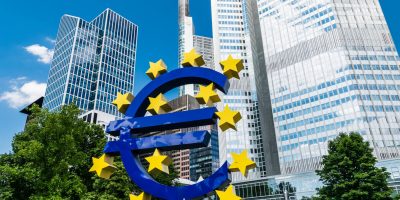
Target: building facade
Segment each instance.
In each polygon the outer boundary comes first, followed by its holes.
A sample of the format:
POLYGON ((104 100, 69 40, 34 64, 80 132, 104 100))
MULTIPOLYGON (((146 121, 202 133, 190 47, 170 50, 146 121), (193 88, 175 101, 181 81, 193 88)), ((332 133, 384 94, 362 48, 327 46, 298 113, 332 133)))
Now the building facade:
MULTIPOLYGON (((258 167, 254 170, 250 171, 247 180, 255 179, 270 175, 279 174, 279 164, 276 152, 275 159, 272 152, 278 149, 273 144, 275 141, 273 124, 271 119, 269 126, 265 122, 263 129, 260 119, 259 107, 255 85, 254 73, 254 69, 251 44, 249 40, 250 34, 248 24, 247 13, 245 1, 241 0, 211 0, 214 48, 214 54, 215 66, 219 66, 219 62, 226 59, 230 55, 236 58, 241 58, 244 62, 245 68, 240 74, 240 80, 234 79, 230 80, 231 86, 228 95, 222 95, 223 99, 223 104, 229 104, 232 109, 239 111, 242 115, 242 119, 237 125, 237 131, 228 131, 220 135, 220 160, 223 161, 227 160, 232 161, 231 152, 239 153, 244 150, 248 150, 249 155, 253 161, 255 161, 258 167), (273 138, 272 143, 263 140, 273 138), (267 134, 272 134, 272 137, 266 137, 267 134)), ((246 180, 241 174, 233 173, 233 181, 236 182, 246 180)), ((220 67, 215 67, 216 70, 221 70, 220 67)), ((269 89, 266 86, 265 90, 269 89)))
MULTIPOLYGON (((190 128, 176 129, 158 132, 154 132, 146 134, 146 136, 171 134, 194 131, 203 130, 208 131, 211 135, 211 139, 209 145, 206 147, 191 149, 167 151, 163 152, 171 157, 173 161, 173 165, 175 169, 179 175, 179 178, 194 181, 192 182, 197 182, 200 177, 205 178, 209 176, 219 168, 218 134, 218 129, 216 125, 206 125, 208 126, 192 127, 190 128)), ((201 105, 197 101, 195 98, 189 95, 184 95, 168 102, 172 109, 171 113, 172 112, 178 112, 191 110, 195 109, 199 109, 201 105)), ((144 157, 151 155, 151 153, 145 153, 141 155, 141 159, 144 166, 148 166, 148 162, 144 160, 144 157)))
POLYGON ((251 181, 236 182, 236 191, 246 199, 300 199, 304 196, 308 197, 315 194, 315 189, 322 185, 314 171, 320 168, 320 161, 327 152, 327 143, 341 132, 359 132, 370 144, 379 160, 377 167, 386 167, 391 174, 389 184, 399 193, 400 168, 399 151, 400 136, 399 121, 399 58, 378 1, 372 0, 353 1, 343 0, 311 0, 289 1, 263 0, 246 2, 247 15, 250 32, 254 64, 257 92, 262 114, 265 110, 265 104, 271 102, 277 143, 280 167, 282 175, 251 181), (269 87, 268 94, 262 92, 265 87, 269 87))
MULTIPOLYGON (((190 51, 194 48, 196 52, 202 55, 206 65, 203 66, 214 70, 214 60, 213 43, 213 39, 209 37, 203 36, 195 35, 195 30, 193 20, 190 15, 189 4, 189 0, 179 0, 178 9, 179 7, 179 21, 178 19, 179 27, 178 50, 178 66, 181 67, 182 62, 184 58, 184 53, 190 51)), ((181 87, 179 91, 180 95, 190 95, 195 96, 199 91, 198 85, 186 85, 181 87)))
MULTIPOLYGON (((290 1, 268 0, 242 0, 246 38, 247 48, 251 50, 246 52, 252 63, 255 76, 262 130, 270 124, 265 121, 270 120, 274 122, 274 134, 262 134, 266 139, 262 141, 268 145, 263 148, 274 147, 272 138, 276 138, 277 151, 266 155, 279 158, 279 167, 282 175, 250 180, 239 180, 234 183, 237 194, 246 199, 301 199, 315 194, 315 189, 322 185, 314 171, 320 168, 321 157, 327 153, 327 142, 335 137, 341 132, 357 131, 369 142, 379 160, 377 167, 386 167, 391 174, 389 184, 399 193, 400 168, 399 151, 400 144, 399 125, 399 58, 381 9, 378 0, 363 0, 359 1, 341 0, 294 0, 290 1)), ((218 28, 214 28, 214 33, 227 40, 215 40, 214 47, 226 45, 225 49, 234 48, 229 45, 238 44, 232 37, 241 35, 232 33, 241 29, 233 26, 234 22, 226 22, 227 19, 240 18, 240 2, 236 0, 212 1, 219 9, 213 9, 213 13, 232 13, 226 16, 213 17, 213 24, 220 24, 218 28), (225 33, 221 30, 230 30, 230 33, 225 33), (222 24, 232 24, 225 28, 222 24), (232 11, 235 7, 239 11, 232 11)))
POLYGON ((193 38, 193 47, 198 53, 202 55, 205 62, 205 66, 202 66, 212 69, 214 69, 214 56, 213 43, 213 39, 209 37, 194 35, 193 38))
MULTIPOLYGON (((184 53, 190 51, 194 48, 196 52, 202 55, 205 62, 204 68, 205 67, 212 69, 214 68, 214 60, 213 39, 209 37, 195 35, 195 31, 192 17, 190 15, 189 0, 178 0, 179 16, 179 42, 178 46, 179 50, 178 55, 178 66, 181 67, 181 64, 184 58, 184 53)), ((208 147, 192 149, 188 153, 185 151, 179 151, 174 153, 180 154, 185 153, 189 158, 188 162, 185 161, 185 166, 180 168, 185 170, 189 170, 189 173, 185 173, 186 176, 181 176, 181 178, 187 178, 188 175, 190 180, 196 181, 200 178, 205 178, 212 174, 215 170, 219 168, 219 155, 218 130, 216 126, 207 126, 207 127, 199 127, 188 130, 198 130, 199 128, 202 130, 205 128, 211 133, 212 138, 209 146, 208 147)), ((199 92, 199 85, 195 84, 191 84, 180 87, 179 93, 183 97, 187 99, 187 105, 197 105, 196 109, 201 107, 193 97, 199 92)), ((183 106, 185 102, 181 102, 179 106, 183 106)))
POLYGON ((278 148, 282 174, 289 174, 307 172, 320 168, 321 157, 326 154, 328 141, 333 139, 341 132, 358 132, 368 141, 374 149, 375 156, 381 161, 385 160, 400 159, 400 92, 400 72, 399 68, 400 60, 378 0, 362 0, 358 1, 342 0, 313 0, 291 1, 259 0, 258 7, 268 83, 262 78, 257 78, 261 85, 268 85, 272 102, 274 122, 277 135, 278 148))
POLYGON ((96 114, 84 113, 91 111, 98 111, 96 115, 105 115, 100 118, 121 117, 121 115, 111 103, 116 98, 117 92, 125 93, 133 91, 138 29, 136 25, 118 14, 107 8, 106 10, 90 22, 74 16, 64 15, 61 20, 59 27, 53 60, 51 65, 43 107, 53 111, 59 110, 62 105, 74 103, 79 107, 87 121, 93 121, 96 114))
MULTIPOLYGON (((174 130, 174 132, 185 132, 201 130, 207 130, 211 135, 211 139, 209 145, 206 147, 192 149, 188 150, 174 151, 172 153, 178 156, 172 156, 173 160, 180 166, 181 172, 181 178, 190 180, 196 182, 200 177, 205 178, 209 177, 214 172, 219 168, 219 162, 218 139, 218 129, 216 125, 210 125, 204 126, 196 127, 174 130)), ((169 102, 169 104, 173 108, 173 112, 186 111, 188 110, 199 109, 201 106, 194 97, 188 95, 184 95, 169 102)))

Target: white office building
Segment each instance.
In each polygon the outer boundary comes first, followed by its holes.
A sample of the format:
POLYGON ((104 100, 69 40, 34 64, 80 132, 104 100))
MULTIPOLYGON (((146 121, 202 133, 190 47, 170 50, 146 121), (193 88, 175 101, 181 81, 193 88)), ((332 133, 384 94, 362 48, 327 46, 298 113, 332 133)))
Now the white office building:
POLYGON ((363 0, 359 1, 341 0, 313 0, 289 1, 259 0, 258 6, 268 81, 272 102, 274 120, 277 137, 281 170, 282 174, 288 174, 312 171, 320 167, 321 157, 327 153, 327 143, 341 132, 359 132, 374 148, 375 156, 380 160, 400 159, 400 72, 399 68, 400 60, 391 36, 378 0, 363 0))
MULTIPOLYGON (((190 51, 194 48, 196 52, 202 55, 206 65, 203 66, 214 70, 213 40, 212 38, 204 36, 195 35, 195 29, 192 17, 190 15, 189 4, 189 0, 179 0, 178 4, 179 12, 178 20, 179 26, 178 51, 178 66, 181 67, 182 62, 184 58, 184 53, 190 51)), ((199 90, 198 85, 185 85, 180 88, 180 95, 189 95, 193 96, 197 94, 199 90)))
POLYGON ((246 5, 248 9, 253 56, 259 61, 255 66, 256 80, 260 103, 271 102, 278 150, 280 168, 282 175, 251 182, 242 182, 236 185, 237 192, 246 199, 297 199, 315 194, 315 189, 321 185, 314 171, 321 167, 320 163, 323 155, 326 155, 328 141, 333 139, 341 132, 358 132, 370 143, 379 162, 377 166, 386 168, 391 174, 389 183, 398 193, 400 189, 400 95, 400 73, 399 69, 400 59, 391 36, 378 0, 291 0, 287 1, 273 0, 247 0, 246 5), (270 190, 259 193, 255 188, 270 188, 275 185, 274 191, 282 192, 282 197, 276 197, 270 190), (268 86, 269 96, 259 92, 268 86))
POLYGON ((228 55, 232 55, 233 57, 243 59, 245 67, 240 74, 240 80, 234 79, 230 80, 231 86, 228 94, 223 96, 223 105, 228 104, 231 108, 240 112, 242 116, 242 120, 237 124, 237 131, 230 130, 224 133, 220 134, 220 162, 225 160, 232 161, 231 152, 239 153, 246 149, 251 159, 256 162, 258 167, 250 172, 247 179, 243 177, 240 173, 233 173, 233 181, 236 182, 247 180, 257 179, 268 175, 279 174, 279 169, 277 155, 270 152, 276 152, 276 143, 273 126, 271 121, 270 125, 266 124, 261 124, 254 78, 254 70, 251 46, 249 40, 249 31, 246 16, 245 2, 241 0, 211 0, 214 47, 214 57, 216 70, 221 70, 219 63, 223 60, 227 59, 228 55), (266 135, 271 133, 272 137, 266 135), (262 133, 261 129, 265 130, 262 133))
MULTIPOLYGON (((240 180, 235 182, 236 191, 243 199, 297 199, 315 194, 315 189, 321 185, 314 171, 320 168, 321 157, 326 154, 328 141, 333 139, 341 132, 359 132, 371 145, 379 161, 377 166, 386 167, 391 174, 389 183, 398 192, 400 188, 400 96, 400 73, 399 69, 400 59, 393 42, 378 0, 290 0, 286 1, 276 0, 212 0, 215 59, 216 63, 230 54, 244 58, 249 76, 255 75, 255 87, 257 91, 260 120, 262 128, 269 127, 268 120, 273 120, 274 131, 262 134, 267 169, 278 169, 282 175, 250 180, 240 180), (276 143, 277 152, 273 151, 274 144, 273 139, 276 143), (274 162, 278 156, 279 165, 274 162)), ((227 150, 245 146, 230 138, 232 134, 227 134, 226 139, 227 150)), ((245 84, 233 84, 233 88, 239 87, 243 88, 245 84)), ((241 143, 246 143, 250 138, 241 138, 241 143)))

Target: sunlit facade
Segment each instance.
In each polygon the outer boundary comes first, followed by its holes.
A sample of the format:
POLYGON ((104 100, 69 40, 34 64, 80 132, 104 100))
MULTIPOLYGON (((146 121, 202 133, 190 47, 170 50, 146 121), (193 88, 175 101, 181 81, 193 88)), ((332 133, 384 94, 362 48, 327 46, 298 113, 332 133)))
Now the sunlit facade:
MULTIPOLYGON (((380 160, 400 159, 400 73, 399 68, 400 60, 391 36, 378 0, 293 0, 289 1, 265 0, 259 0, 258 6, 268 82, 272 103, 275 128, 277 137, 280 165, 282 174, 289 174, 313 171, 319 168, 322 156, 326 154, 328 141, 333 139, 341 132, 359 132, 374 148, 374 154, 380 160)), ((259 83, 265 79, 259 78, 259 83)))
POLYGON ((257 168, 249 172, 248 178, 244 178, 240 173, 233 173, 232 177, 234 182, 256 179, 274 174, 279 174, 278 160, 271 157, 271 152, 275 149, 266 139, 271 139, 272 142, 276 141, 275 136, 267 137, 267 133, 274 135, 272 120, 269 121, 271 125, 263 127, 261 123, 254 78, 254 69, 251 45, 249 41, 250 33, 249 34, 246 5, 244 0, 212 0, 211 3, 214 45, 215 70, 221 70, 219 63, 223 60, 227 59, 228 55, 232 55, 233 57, 243 59, 245 67, 240 74, 240 80, 234 79, 230 80, 231 85, 228 95, 223 95, 223 102, 219 107, 227 104, 234 110, 240 111, 242 118, 237 125, 237 131, 230 130, 224 133, 220 134, 220 160, 232 162, 231 152, 240 153, 244 150, 247 150, 251 159, 257 163, 257 168))
MULTIPOLYGON (((194 48, 196 52, 202 55, 206 65, 202 66, 203 67, 214 69, 213 39, 209 37, 203 36, 195 35, 195 28, 192 17, 190 15, 189 0, 179 0, 178 6, 179 10, 179 18, 178 22, 179 26, 178 47, 178 66, 181 67, 182 62, 184 58, 184 53, 190 51, 194 48)), ((199 86, 196 84, 191 84, 180 87, 179 91, 180 95, 190 95, 195 96, 199 91, 199 86)))
MULTIPOLYGON (((92 21, 88 22, 80 18, 68 15, 64 15, 61 20, 59 27, 53 60, 50 69, 46 93, 43 106, 51 111, 55 111, 60 109, 62 105, 74 103, 81 109, 82 113, 95 110, 106 115, 117 116, 122 116, 111 103, 116 98, 117 92, 125 93, 128 92, 133 92, 138 28, 135 24, 109 9, 107 9, 92 21)), ((93 121, 94 113, 87 121, 93 121)))
MULTIPOLYGON (((204 67, 212 69, 214 68, 214 61, 213 42, 212 38, 203 36, 195 35, 193 20, 190 15, 189 0, 178 0, 178 7, 179 11, 178 16, 179 32, 178 41, 179 39, 178 49, 178 66, 182 68, 182 62, 184 58, 184 53, 190 51, 194 48, 196 52, 203 56, 205 63, 204 67)), ((182 155, 183 153, 186 158, 184 162, 184 167, 180 167, 187 171, 181 178, 188 179, 195 181, 202 178, 206 178, 209 176, 219 168, 219 145, 218 141, 219 135, 217 125, 212 126, 198 127, 192 128, 189 130, 208 130, 211 135, 211 139, 210 144, 206 147, 180 151, 176 151, 182 155)), ((187 109, 197 109, 202 107, 194 97, 199 91, 199 84, 190 84, 180 87, 179 91, 181 98, 185 98, 185 101, 180 101, 178 107, 180 108, 187 104, 187 109)))

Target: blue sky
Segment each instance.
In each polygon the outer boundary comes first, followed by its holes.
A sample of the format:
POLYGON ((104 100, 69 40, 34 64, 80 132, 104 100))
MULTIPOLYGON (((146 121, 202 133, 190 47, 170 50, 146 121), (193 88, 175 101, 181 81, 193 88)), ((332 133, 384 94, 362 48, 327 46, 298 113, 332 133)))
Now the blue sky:
MULTIPOLYGON (((60 19, 63 14, 78 16, 89 21, 107 8, 111 8, 139 26, 138 48, 136 70, 135 93, 143 87, 149 80, 144 74, 148 66, 148 62, 163 58, 170 69, 176 67, 177 59, 177 36, 178 32, 177 15, 177 0, 155 0, 151 1, 133 0, 45 0, 37 1, 13 0, 4 2, 0 7, 0 137, 0 153, 10 152, 11 148, 11 143, 13 135, 23 130, 25 116, 19 113, 20 108, 44 90, 49 70, 49 63, 60 19)), ((211 25, 210 0, 191 0, 191 12, 196 28, 196 35, 212 36, 211 25)), ((396 44, 400 44, 400 15, 397 8, 400 8, 400 0, 381 0, 381 4, 396 44)))

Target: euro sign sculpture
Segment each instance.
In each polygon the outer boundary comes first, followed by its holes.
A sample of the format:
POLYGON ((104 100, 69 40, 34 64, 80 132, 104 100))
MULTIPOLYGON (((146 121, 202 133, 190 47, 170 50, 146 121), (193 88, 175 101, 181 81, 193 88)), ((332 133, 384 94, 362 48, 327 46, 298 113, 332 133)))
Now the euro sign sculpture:
POLYGON ((224 188, 230 184, 230 173, 240 171, 247 177, 247 171, 256 167, 254 162, 247 157, 247 152, 242 152, 241 156, 232 154, 237 158, 230 166, 227 161, 210 176, 203 180, 192 185, 174 187, 161 184, 154 180, 149 173, 169 173, 168 168, 172 161, 168 156, 162 155, 160 151, 178 150, 207 147, 210 141, 211 136, 209 132, 205 130, 147 137, 135 137, 136 135, 156 131, 161 131, 217 124, 219 119, 219 126, 223 132, 229 128, 236 129, 236 124, 241 118, 240 113, 232 110, 227 106, 220 112, 212 104, 221 101, 214 88, 226 94, 230 86, 228 78, 239 78, 239 73, 243 68, 243 61, 230 57, 221 63, 223 74, 211 69, 199 67, 204 64, 204 59, 194 50, 185 54, 183 62, 184 67, 167 72, 165 64, 161 59, 155 63, 150 63, 150 69, 145 73, 153 80, 148 84, 134 97, 130 93, 122 94, 118 93, 117 98, 113 103, 117 106, 119 111, 126 115, 123 119, 110 122, 105 131, 112 135, 119 136, 119 140, 107 142, 103 156, 99 158, 93 158, 94 165, 90 171, 103 178, 109 178, 116 168, 112 165, 113 157, 120 156, 126 170, 131 180, 144 192, 137 196, 131 194, 130 199, 150 199, 154 197, 161 199, 176 200, 188 200, 212 194, 215 190, 219 198, 229 200, 241 198, 234 194, 232 185, 225 191, 218 190, 224 188), (200 84, 200 90, 196 97, 199 103, 208 105, 200 109, 169 113, 170 108, 163 94, 173 89, 188 84, 200 84), (150 163, 148 170, 143 167, 137 155, 141 153, 154 151, 154 154, 146 159, 150 163), (145 116, 146 112, 150 112, 153 116, 145 116))

